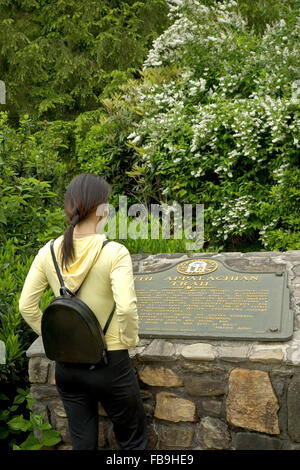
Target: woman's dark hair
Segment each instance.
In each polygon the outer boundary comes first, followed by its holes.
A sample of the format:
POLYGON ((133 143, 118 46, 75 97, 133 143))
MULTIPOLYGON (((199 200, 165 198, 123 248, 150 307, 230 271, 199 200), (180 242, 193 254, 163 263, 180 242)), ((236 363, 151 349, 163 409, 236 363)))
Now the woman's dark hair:
POLYGON ((67 271, 69 262, 74 259, 73 233, 75 225, 85 219, 89 214, 95 210, 99 204, 107 203, 112 189, 110 185, 100 176, 90 173, 82 173, 73 178, 69 184, 66 191, 64 204, 67 220, 70 224, 66 230, 63 237, 61 264, 67 271))

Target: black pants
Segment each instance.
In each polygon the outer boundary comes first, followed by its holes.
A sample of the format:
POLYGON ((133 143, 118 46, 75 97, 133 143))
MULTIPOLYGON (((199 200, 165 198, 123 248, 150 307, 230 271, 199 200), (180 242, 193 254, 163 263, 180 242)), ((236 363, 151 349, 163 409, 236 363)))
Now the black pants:
POLYGON ((109 364, 92 370, 85 366, 56 363, 55 373, 56 385, 66 411, 73 450, 97 450, 98 444, 98 402, 100 402, 113 424, 113 428, 117 444, 120 449, 128 450, 132 449, 139 450, 147 450, 147 433, 146 418, 140 393, 138 381, 127 350, 107 351, 109 364))

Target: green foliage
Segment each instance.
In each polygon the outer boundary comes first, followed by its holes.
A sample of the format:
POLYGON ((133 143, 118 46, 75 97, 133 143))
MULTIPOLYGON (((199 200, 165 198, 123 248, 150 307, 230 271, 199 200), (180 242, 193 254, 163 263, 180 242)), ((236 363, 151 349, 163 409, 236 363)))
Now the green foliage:
POLYGON ((30 394, 29 389, 25 390, 21 388, 17 388, 17 394, 10 405, 6 404, 11 400, 4 394, 0 393, 0 440, 4 440, 8 443, 8 447, 13 450, 38 450, 44 447, 50 447, 54 446, 61 441, 60 433, 52 429, 51 424, 45 421, 45 413, 38 415, 31 412, 34 401, 30 394), (23 414, 20 411, 20 406, 25 403, 28 418, 24 418, 23 414), (41 438, 35 437, 36 431, 41 431, 41 438))
POLYGON ((271 1, 265 0, 239 0, 237 3, 242 16, 247 19, 247 26, 251 29, 253 28, 257 34, 263 34, 267 26, 273 24, 283 16, 286 16, 290 9, 294 10, 295 17, 299 6, 298 0, 292 0, 288 1, 276 0, 271 1))
POLYGON ((296 167, 287 166, 277 173, 277 184, 272 187, 268 199, 262 201, 258 209, 259 219, 266 221, 260 232, 264 245, 271 250, 276 250, 280 251, 289 250, 300 250, 300 218, 299 214, 300 200, 300 169, 296 167))
POLYGON ((89 1, 88 9, 85 1, 71 0, 56 0, 55 2, 0 0, 0 76, 7 84, 7 107, 11 118, 17 118, 25 113, 41 119, 71 119, 84 111, 99 107, 101 98, 108 96, 129 78, 139 73, 143 61, 152 42, 164 29, 168 23, 166 2, 162 0, 150 0, 144 1, 128 0, 120 2, 115 0, 89 1))
POLYGON ((18 301, 22 287, 24 281, 32 261, 32 257, 24 259, 21 254, 17 255, 13 240, 10 240, 5 243, 0 245, 0 339, 5 342, 6 350, 6 365, 1 365, 0 372, 0 379, 2 383, 18 383, 21 377, 22 382, 22 371, 27 365, 27 361, 25 357, 25 352, 29 345, 35 337, 35 335, 24 321, 20 314, 18 307, 18 301))
POLYGON ((72 142, 74 124, 62 121, 56 121, 52 123, 36 121, 31 118, 26 113, 20 120, 20 124, 17 129, 10 126, 8 122, 8 116, 7 112, 0 112, 0 156, 1 176, 3 180, 12 182, 16 181, 18 177, 29 178, 34 178, 40 181, 50 181, 53 191, 61 192, 64 185, 64 175, 72 169, 74 165, 74 142, 72 142))
POLYGON ((0 181, 0 242, 4 244, 7 239, 12 239, 16 247, 20 247, 30 253, 29 248, 37 249, 40 243, 60 233, 63 229, 64 215, 63 210, 57 207, 61 200, 53 190, 61 191, 64 186, 64 174, 67 170, 68 166, 64 163, 61 149, 70 147, 65 143, 68 138, 63 132, 59 122, 50 127, 49 132, 47 127, 41 131, 36 123, 34 123, 26 114, 21 122, 20 127, 16 130, 9 126, 7 122, 7 113, 0 113, 0 165, 2 169, 0 181), (53 141, 55 134, 61 135, 57 140, 60 156, 57 150, 50 147, 49 141, 53 141))
POLYGON ((50 184, 46 182, 41 182, 33 178, 18 178, 18 185, 8 185, 4 184, 3 180, 0 180, 1 188, 1 195, 2 215, 0 224, 2 225, 2 240, 11 238, 14 242, 16 246, 22 246, 22 249, 29 247, 36 247, 38 242, 43 241, 48 238, 49 232, 54 233, 60 233, 64 224, 62 224, 64 215, 62 210, 57 209, 54 214, 50 206, 47 207, 48 199, 57 196, 50 189, 50 184), (46 229, 46 233, 42 232, 46 229))
MULTIPOLYGON (((113 99, 106 99, 102 101, 105 111, 97 114, 96 119, 91 120, 90 113, 83 114, 76 119, 76 150, 81 171, 86 172, 91 172, 103 175, 107 181, 113 182, 113 193, 111 197, 111 204, 115 201, 114 196, 120 194, 126 194, 130 199, 130 201, 136 200, 135 188, 131 184, 131 178, 127 177, 127 169, 131 165, 132 157, 132 150, 127 144, 127 136, 131 131, 132 125, 139 117, 138 109, 136 109, 134 101, 123 100, 120 95, 116 95, 113 99), (83 124, 88 119, 88 127, 83 124)), ((126 86, 121 89, 126 91, 126 86)), ((135 84, 134 80, 129 83, 135 84)))

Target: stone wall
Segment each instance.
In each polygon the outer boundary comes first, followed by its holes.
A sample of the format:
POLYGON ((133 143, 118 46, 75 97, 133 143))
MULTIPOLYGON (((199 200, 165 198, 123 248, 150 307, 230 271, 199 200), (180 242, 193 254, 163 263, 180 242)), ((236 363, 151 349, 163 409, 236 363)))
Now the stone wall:
MULTIPOLYGON (((141 391, 148 422, 149 449, 183 449, 187 450, 218 449, 261 449, 274 450, 281 449, 296 450, 300 448, 300 251, 283 252, 231 253, 201 253, 202 257, 210 257, 222 261, 230 267, 250 271, 278 271, 287 270, 290 293, 290 307, 294 313, 294 333, 291 340, 283 342, 232 341, 161 339, 141 339, 136 348, 130 350, 131 359, 139 379, 141 391)), ((29 358, 29 376, 32 396, 36 400, 33 411, 37 413, 44 411, 48 421, 61 433, 63 441, 57 448, 62 449, 71 449, 66 415, 55 386, 54 363, 45 357, 41 338, 38 338, 26 353, 29 358)), ((153 271, 164 268, 187 258, 199 257, 199 254, 159 254, 155 255, 132 255, 134 272, 153 271)), ((99 403, 99 449, 117 449, 111 423, 99 403)))

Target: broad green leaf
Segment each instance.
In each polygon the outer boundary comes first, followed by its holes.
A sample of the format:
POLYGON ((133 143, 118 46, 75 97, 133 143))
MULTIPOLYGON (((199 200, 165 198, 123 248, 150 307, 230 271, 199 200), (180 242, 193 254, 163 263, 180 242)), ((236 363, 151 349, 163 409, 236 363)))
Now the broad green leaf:
POLYGON ((31 429, 32 429, 32 425, 29 420, 24 419, 23 415, 20 415, 13 418, 7 423, 10 429, 14 431, 27 431, 31 429))
POLYGON ((61 441, 61 437, 58 431, 54 430, 48 430, 43 433, 42 442, 44 446, 51 446, 55 445, 59 442, 61 441))
POLYGON ((16 411, 18 408, 18 406, 16 405, 12 406, 9 408, 10 413, 11 412, 16 411))
POLYGON ((51 424, 46 422, 42 424, 39 426, 40 431, 41 430, 47 430, 51 429, 51 424))
POLYGON ((13 403, 16 404, 20 404, 24 402, 26 397, 21 395, 17 395, 14 399, 13 403))
POLYGON ((33 432, 31 432, 26 440, 21 444, 20 443, 20 448, 23 450, 38 450, 44 445, 34 436, 33 432))

